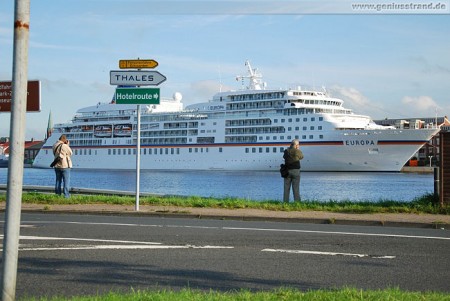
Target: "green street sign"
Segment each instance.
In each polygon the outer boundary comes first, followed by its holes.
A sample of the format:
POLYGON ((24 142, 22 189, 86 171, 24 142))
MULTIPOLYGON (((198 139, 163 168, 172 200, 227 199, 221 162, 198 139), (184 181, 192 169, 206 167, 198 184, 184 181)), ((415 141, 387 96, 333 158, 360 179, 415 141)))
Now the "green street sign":
POLYGON ((160 88, 116 88, 115 98, 116 104, 160 104, 160 88))

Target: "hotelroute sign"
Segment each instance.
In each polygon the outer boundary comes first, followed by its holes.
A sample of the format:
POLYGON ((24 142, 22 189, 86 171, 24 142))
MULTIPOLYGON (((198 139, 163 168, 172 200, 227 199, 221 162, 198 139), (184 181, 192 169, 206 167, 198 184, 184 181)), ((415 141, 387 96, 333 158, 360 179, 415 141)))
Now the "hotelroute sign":
POLYGON ((152 69, 158 66, 158 62, 154 60, 150 59, 151 60, 120 60, 119 63, 119 68, 122 69, 139 69, 150 68, 152 69))
MULTIPOLYGON (((28 81, 27 88, 27 99, 26 112, 40 112, 40 81, 36 80, 37 81, 28 81)), ((12 102, 12 81, 2 81, 0 84, 0 112, 11 112, 12 102)))
POLYGON ((116 88, 115 98, 116 104, 160 104, 160 88, 116 88))
POLYGON ((157 71, 139 70, 141 71, 110 71, 110 85, 123 85, 144 86, 156 86, 160 84, 166 80, 166 77, 157 71))

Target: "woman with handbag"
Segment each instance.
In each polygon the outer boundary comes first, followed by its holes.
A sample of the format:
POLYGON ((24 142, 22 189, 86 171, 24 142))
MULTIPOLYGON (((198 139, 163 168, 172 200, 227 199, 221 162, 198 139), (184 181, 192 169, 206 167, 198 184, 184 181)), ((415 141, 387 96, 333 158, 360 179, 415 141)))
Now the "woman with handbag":
POLYGON ((70 197, 70 170, 72 167, 72 163, 71 159, 72 151, 69 145, 70 143, 65 135, 61 135, 59 139, 53 146, 53 153, 55 157, 54 166, 56 178, 55 189, 55 193, 59 195, 63 192, 66 199, 70 197), (62 192, 62 188, 61 190, 62 183, 64 183, 62 192))

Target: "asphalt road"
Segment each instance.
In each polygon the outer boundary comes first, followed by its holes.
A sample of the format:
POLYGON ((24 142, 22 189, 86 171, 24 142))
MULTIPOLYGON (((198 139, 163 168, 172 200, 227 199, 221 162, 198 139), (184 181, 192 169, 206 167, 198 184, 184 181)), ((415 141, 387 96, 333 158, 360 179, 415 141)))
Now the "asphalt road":
POLYGON ((420 229, 415 228, 355 226, 268 222, 120 216, 57 214, 36 214, 22 214, 16 297, 33 296, 56 296, 91 295, 99 293, 145 289, 178 289, 187 287, 205 290, 234 290, 244 288, 254 290, 267 290, 285 286, 303 290, 340 288, 346 286, 364 289, 379 289, 394 287, 410 291, 435 291, 450 292, 449 280, 450 272, 450 232, 446 230, 420 229))

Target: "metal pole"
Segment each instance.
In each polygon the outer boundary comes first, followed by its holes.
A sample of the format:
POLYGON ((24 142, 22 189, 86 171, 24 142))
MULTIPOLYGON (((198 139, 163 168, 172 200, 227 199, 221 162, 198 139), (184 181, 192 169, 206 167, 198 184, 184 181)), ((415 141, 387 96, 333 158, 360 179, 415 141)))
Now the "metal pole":
POLYGON ((439 199, 440 193, 440 179, 439 181, 440 175, 440 168, 438 167, 434 167, 434 195, 437 201, 439 199))
POLYGON ((139 212, 139 208, 140 182, 140 125, 141 121, 140 110, 140 105, 137 105, 137 137, 136 158, 136 199, 135 210, 139 212))
POLYGON ((10 121, 10 152, 7 181, 6 210, 3 250, 2 285, 2 301, 15 300, 16 280, 17 276, 18 252, 20 229, 21 205, 23 176, 25 129, 25 118, 27 97, 28 47, 29 31, 30 9, 30 0, 15 0, 14 42, 12 90, 11 118, 10 121))

